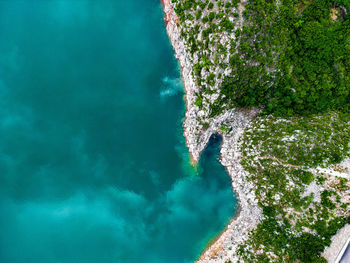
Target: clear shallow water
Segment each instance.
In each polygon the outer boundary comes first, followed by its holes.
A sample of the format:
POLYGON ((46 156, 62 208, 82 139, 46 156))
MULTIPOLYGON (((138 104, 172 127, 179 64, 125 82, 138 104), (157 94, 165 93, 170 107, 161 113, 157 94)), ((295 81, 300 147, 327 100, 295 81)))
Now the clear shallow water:
POLYGON ((159 0, 101 1, 25 1, 9 0, 0 3, 0 263, 109 262, 189 262, 195 260, 209 240, 221 231, 234 213, 234 199, 229 178, 217 159, 219 153, 220 139, 213 139, 201 158, 197 171, 189 165, 189 158, 182 133, 182 120, 184 113, 183 89, 175 59, 164 29, 159 0))

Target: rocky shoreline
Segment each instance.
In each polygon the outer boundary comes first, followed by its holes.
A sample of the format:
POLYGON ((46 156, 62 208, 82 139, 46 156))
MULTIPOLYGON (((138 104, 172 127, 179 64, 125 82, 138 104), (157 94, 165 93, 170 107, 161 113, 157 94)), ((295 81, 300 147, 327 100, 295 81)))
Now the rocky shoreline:
POLYGON ((195 104, 195 93, 198 89, 192 76, 192 70, 193 66, 190 59, 190 55, 186 50, 186 45, 180 36, 180 30, 175 12, 174 7, 170 0, 162 0, 167 33, 175 52, 175 56, 179 62, 185 90, 186 112, 183 124, 184 128, 184 135, 194 164, 198 162, 201 153, 205 147, 211 135, 217 133, 221 134, 223 138, 223 143, 221 149, 220 161, 225 166, 232 181, 232 186, 236 194, 239 201, 239 212, 230 222, 226 229, 216 240, 199 258, 198 262, 224 262, 228 260, 232 262, 237 262, 238 258, 236 251, 239 245, 243 240, 247 239, 249 231, 256 227, 262 216, 262 211, 258 206, 254 194, 254 185, 248 182, 246 178, 246 173, 240 163, 241 156, 239 139, 243 133, 244 129, 258 112, 258 110, 231 110, 209 120, 209 128, 204 130, 196 118, 203 115, 200 110, 195 104), (219 129, 223 125, 232 128, 229 132, 224 132, 219 129))

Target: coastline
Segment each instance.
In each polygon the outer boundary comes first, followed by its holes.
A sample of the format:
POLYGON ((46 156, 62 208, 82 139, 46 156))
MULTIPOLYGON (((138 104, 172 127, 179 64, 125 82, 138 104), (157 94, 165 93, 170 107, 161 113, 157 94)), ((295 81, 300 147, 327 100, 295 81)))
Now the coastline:
MULTIPOLYGON (((167 34, 175 52, 175 56, 179 63, 185 92, 186 112, 183 122, 184 131, 183 133, 191 158, 191 164, 196 165, 203 150, 212 134, 220 134, 223 138, 220 153, 220 162, 225 168, 231 178, 232 187, 237 197, 238 205, 237 212, 231 219, 225 229, 215 237, 209 241, 206 247, 196 262, 200 263, 209 262, 238 262, 239 258, 236 252, 242 242, 247 239, 250 231, 257 226, 263 216, 261 210, 258 206, 255 196, 255 185, 247 181, 247 175, 240 163, 241 159, 241 154, 240 149, 241 145, 240 138, 243 134, 244 130, 250 123, 253 117, 260 111, 256 109, 248 110, 230 110, 213 118, 208 118, 204 119, 209 123, 208 129, 203 129, 202 125, 198 122, 198 117, 205 117, 201 109, 194 104, 196 97, 195 95, 199 90, 192 73, 193 64, 191 55, 187 50, 186 43, 180 36, 180 28, 178 24, 178 20, 174 10, 174 4, 169 0, 161 0, 165 17, 164 16, 167 34), (228 132, 224 132, 219 129, 223 125, 233 129, 228 132)), ((341 252, 339 247, 343 248, 343 245, 348 242, 348 229, 349 225, 343 228, 347 230, 341 230, 333 237, 331 246, 326 248, 322 255, 331 263, 338 262, 334 259, 339 256, 341 252)), ((244 9, 244 5, 239 5, 240 13, 244 9)), ((244 22, 240 19, 240 26, 244 22)), ((350 167, 348 163, 348 171, 350 171, 350 167)))
POLYGON ((218 236, 213 238, 213 244, 209 243, 207 248, 203 251, 197 262, 199 263, 210 262, 223 262, 229 260, 232 262, 238 262, 238 257, 236 251, 240 243, 248 238, 248 234, 250 230, 256 227, 262 216, 262 210, 258 207, 254 192, 254 185, 248 182, 246 178, 246 173, 240 163, 240 144, 239 139, 243 133, 244 129, 259 111, 257 109, 247 110, 238 110, 234 109, 226 112, 210 120, 210 125, 208 129, 203 130, 197 120, 197 116, 201 114, 200 110, 194 103, 196 98, 195 93, 198 89, 192 76, 192 64, 190 60, 190 55, 186 50, 186 44, 181 38, 177 20, 173 5, 170 0, 161 0, 164 14, 165 23, 167 34, 175 52, 175 56, 179 62, 183 82, 185 91, 186 113, 183 121, 184 135, 191 158, 192 165, 196 165, 199 159, 201 153, 207 144, 211 135, 217 133, 223 137, 223 141, 220 152, 220 162, 225 168, 231 178, 232 186, 238 201, 238 210, 226 227, 218 236), (224 124, 228 125, 233 128, 230 132, 224 133, 219 128, 224 124))

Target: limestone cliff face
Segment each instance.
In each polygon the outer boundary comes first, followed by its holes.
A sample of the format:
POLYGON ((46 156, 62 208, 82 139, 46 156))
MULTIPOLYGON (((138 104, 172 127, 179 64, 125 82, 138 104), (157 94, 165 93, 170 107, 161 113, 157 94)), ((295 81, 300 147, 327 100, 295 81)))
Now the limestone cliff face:
POLYGON ((254 110, 244 111, 235 109, 227 111, 213 118, 208 118, 205 112, 195 105, 196 95, 195 95, 199 88, 196 84, 192 73, 193 67, 193 57, 187 50, 186 43, 180 36, 181 27, 176 16, 173 5, 170 0, 163 0, 166 27, 169 38, 175 51, 175 55, 179 62, 185 90, 186 109, 186 113, 183 125, 186 142, 194 163, 199 160, 201 152, 205 147, 211 135, 217 133, 223 135, 223 142, 221 150, 221 162, 226 168, 232 180, 232 186, 239 200, 239 213, 229 224, 226 229, 218 239, 203 253, 198 262, 224 262, 228 260, 235 262, 239 261, 235 251, 241 242, 247 238, 249 231, 255 227, 261 218, 262 213, 255 198, 253 185, 246 180, 246 173, 241 166, 240 161, 241 160, 239 139, 243 132, 244 128, 248 125, 253 117, 257 114, 258 110, 254 110), (204 119, 208 122, 209 127, 203 128, 202 122, 198 121, 204 119), (230 131, 223 131, 220 127, 230 127, 230 131))

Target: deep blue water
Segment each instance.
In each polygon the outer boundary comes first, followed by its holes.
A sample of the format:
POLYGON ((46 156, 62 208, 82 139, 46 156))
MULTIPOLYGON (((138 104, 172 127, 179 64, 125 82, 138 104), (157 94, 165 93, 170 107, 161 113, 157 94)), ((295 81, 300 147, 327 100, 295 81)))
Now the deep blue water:
POLYGON ((161 6, 159 0, 107 0, 99 1, 1 0, 0 5, 0 263, 33 263, 176 262, 189 262, 195 260, 211 238, 221 231, 235 211, 233 194, 229 177, 218 161, 220 138, 214 138, 203 154, 197 169, 190 166, 182 128, 184 112, 183 89, 177 64, 163 25, 161 6))

